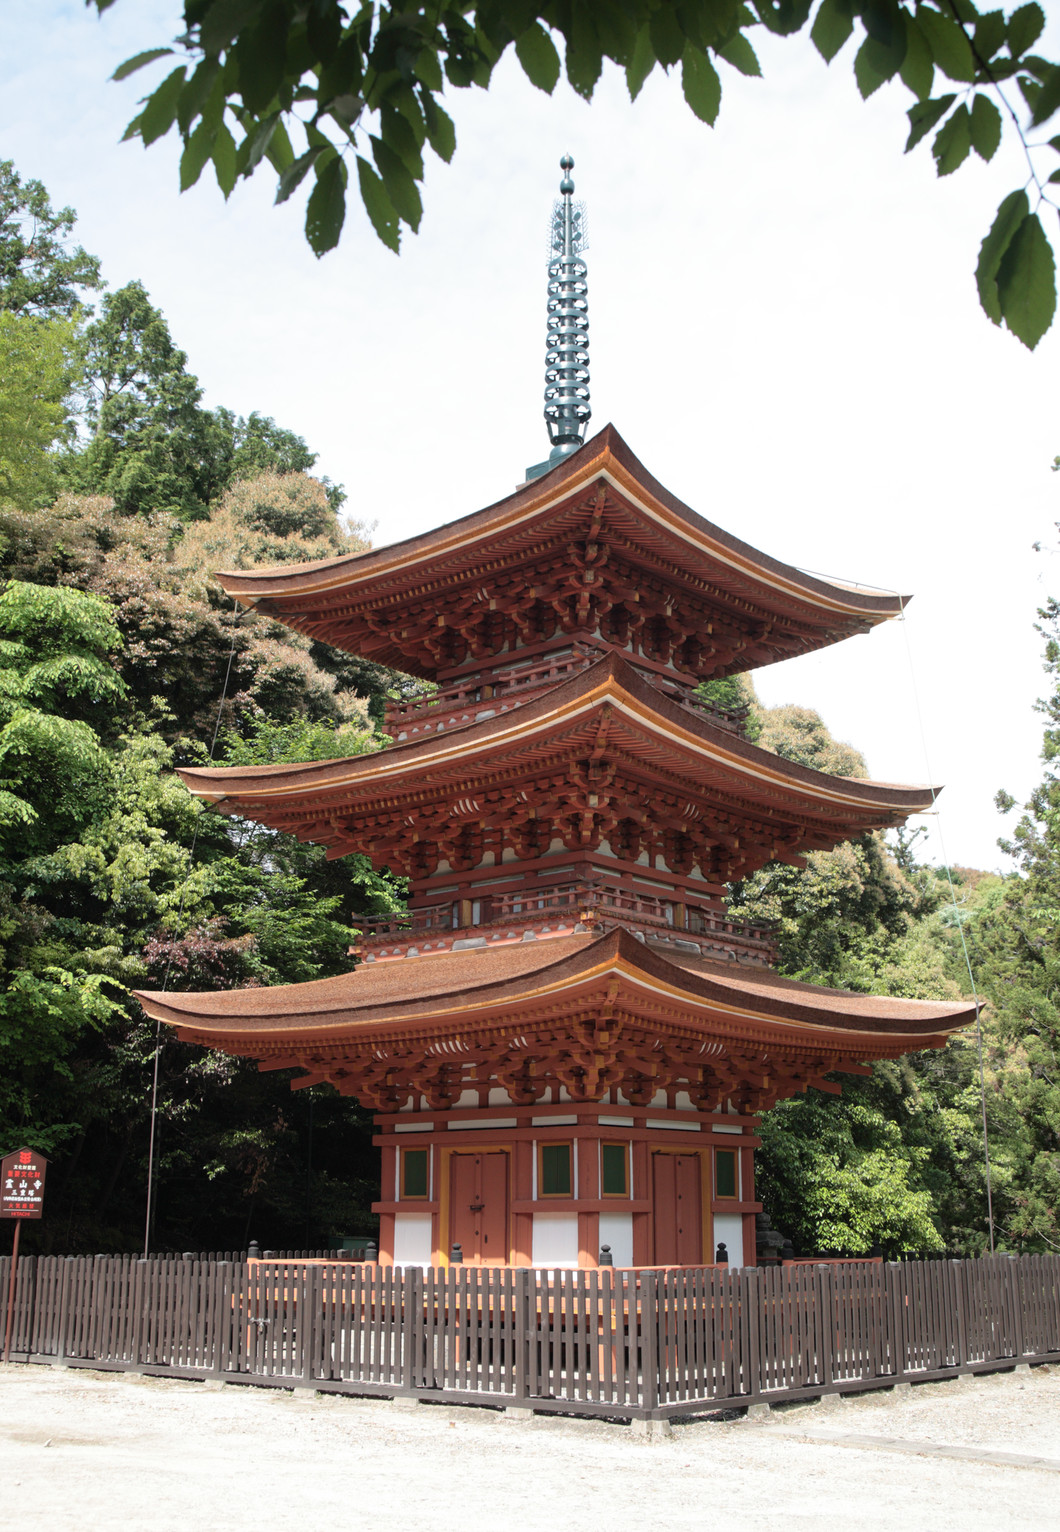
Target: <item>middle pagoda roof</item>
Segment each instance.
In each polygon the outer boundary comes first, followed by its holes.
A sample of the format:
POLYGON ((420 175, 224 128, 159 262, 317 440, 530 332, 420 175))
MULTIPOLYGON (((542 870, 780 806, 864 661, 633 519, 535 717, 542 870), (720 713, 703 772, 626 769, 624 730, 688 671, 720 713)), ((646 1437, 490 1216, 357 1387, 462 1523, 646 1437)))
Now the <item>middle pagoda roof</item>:
POLYGON ((501 830, 519 857, 542 855, 557 835, 569 850, 597 848, 606 839, 616 854, 635 861, 643 845, 660 850, 672 868, 698 867, 701 877, 717 885, 748 874, 772 859, 799 863, 799 851, 828 848, 874 829, 888 827, 930 807, 936 790, 928 786, 899 786, 820 773, 753 745, 703 715, 696 707, 668 697, 613 651, 520 706, 501 712, 487 707, 478 719, 368 755, 294 765, 182 769, 179 775, 192 792, 220 809, 325 846, 332 858, 357 850, 414 876, 429 876, 440 854, 455 867, 477 865, 475 837, 486 826, 501 830))
POLYGON ((621 649, 635 642, 647 659, 697 680, 741 672, 822 648, 900 614, 903 597, 821 580, 766 555, 698 515, 657 482, 610 425, 552 470, 487 508, 416 537, 358 555, 266 570, 221 572, 217 577, 227 593, 319 641, 430 681, 461 666, 592 629, 621 649))

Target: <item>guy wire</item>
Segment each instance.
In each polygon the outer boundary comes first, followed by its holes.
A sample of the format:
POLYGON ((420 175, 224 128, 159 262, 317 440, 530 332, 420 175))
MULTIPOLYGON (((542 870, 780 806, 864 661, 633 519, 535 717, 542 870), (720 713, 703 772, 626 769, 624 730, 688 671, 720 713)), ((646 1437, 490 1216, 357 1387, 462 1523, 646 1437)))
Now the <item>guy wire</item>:
MULTIPOLYGON (((153 1212, 157 1108, 162 1038, 162 1019, 157 1017, 156 1023, 151 1097, 149 1142, 143 1256, 148 1258, 153 1212)), ((244 612, 238 609, 232 629, 232 639, 208 759, 212 761, 216 747, 236 649, 237 630, 244 612)), ((190 876, 194 866, 202 809, 196 817, 191 845, 188 853, 187 872, 182 884, 176 919, 178 931, 182 919, 190 876)), ((172 943, 159 993, 166 993, 173 964, 172 943)))

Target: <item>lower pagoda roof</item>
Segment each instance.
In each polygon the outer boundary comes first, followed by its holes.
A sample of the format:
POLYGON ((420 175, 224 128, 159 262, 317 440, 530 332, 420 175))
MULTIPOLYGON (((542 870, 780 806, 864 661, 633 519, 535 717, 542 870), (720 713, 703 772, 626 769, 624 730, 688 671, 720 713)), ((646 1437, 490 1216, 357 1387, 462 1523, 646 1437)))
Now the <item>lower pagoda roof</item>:
POLYGON ((179 774, 190 790, 218 808, 323 845, 333 857, 357 850, 412 876, 430 875, 422 858, 444 856, 454 868, 477 866, 476 833, 501 826, 519 856, 541 854, 555 835, 571 850, 617 841, 616 852, 635 862, 642 847, 658 850, 673 869, 697 864, 705 879, 722 882, 745 876, 771 859, 797 862, 801 850, 826 849, 872 830, 893 826, 932 806, 938 788, 901 786, 819 773, 743 740, 691 707, 666 696, 619 655, 611 653, 521 706, 368 755, 296 765, 182 769, 179 774))
POLYGON ((299 1067, 307 1072, 295 1085, 327 1082, 380 1110, 392 1110, 419 1093, 438 1108, 475 1080, 498 1079, 516 1099, 537 1100, 546 1086, 559 1083, 576 1100, 599 1100, 608 1089, 620 1089, 628 1101, 649 1100, 659 1088, 688 1090, 699 1106, 729 1099, 754 1112, 811 1084, 829 1088, 829 1071, 860 1072, 865 1062, 944 1044, 949 1035, 975 1021, 975 1006, 864 995, 803 984, 770 971, 660 950, 620 930, 479 945, 467 950, 362 966, 351 973, 303 984, 199 993, 137 992, 147 1014, 174 1027, 179 1038, 258 1060, 262 1068, 299 1067))

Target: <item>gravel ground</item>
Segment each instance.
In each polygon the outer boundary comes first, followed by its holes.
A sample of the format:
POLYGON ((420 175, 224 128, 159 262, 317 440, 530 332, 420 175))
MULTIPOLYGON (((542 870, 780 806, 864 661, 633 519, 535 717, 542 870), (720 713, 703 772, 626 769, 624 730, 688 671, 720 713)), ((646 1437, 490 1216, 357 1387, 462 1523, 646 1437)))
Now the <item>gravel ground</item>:
POLYGON ((272 1532, 314 1532, 331 1524, 430 1532, 546 1532, 573 1526, 592 1532, 760 1532, 763 1527, 950 1530, 1060 1527, 1060 1368, 862 1395, 845 1402, 782 1407, 761 1420, 716 1419, 675 1426, 669 1438, 638 1436, 625 1426, 545 1416, 522 1422, 489 1410, 395 1404, 236 1386, 213 1390, 194 1382, 12 1364, 0 1370, 0 1526, 26 1532, 123 1527, 132 1532, 189 1532, 246 1524, 272 1532))

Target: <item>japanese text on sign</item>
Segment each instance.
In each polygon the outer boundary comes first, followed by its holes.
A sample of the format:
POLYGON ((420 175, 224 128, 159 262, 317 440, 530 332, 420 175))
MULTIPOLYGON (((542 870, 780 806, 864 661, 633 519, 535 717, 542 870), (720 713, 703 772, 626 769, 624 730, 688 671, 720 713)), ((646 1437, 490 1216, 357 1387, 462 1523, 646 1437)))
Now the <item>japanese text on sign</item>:
POLYGON ((29 1219, 42 1217, 47 1161, 39 1153, 23 1148, 4 1156, 0 1163, 0 1218, 29 1219))

